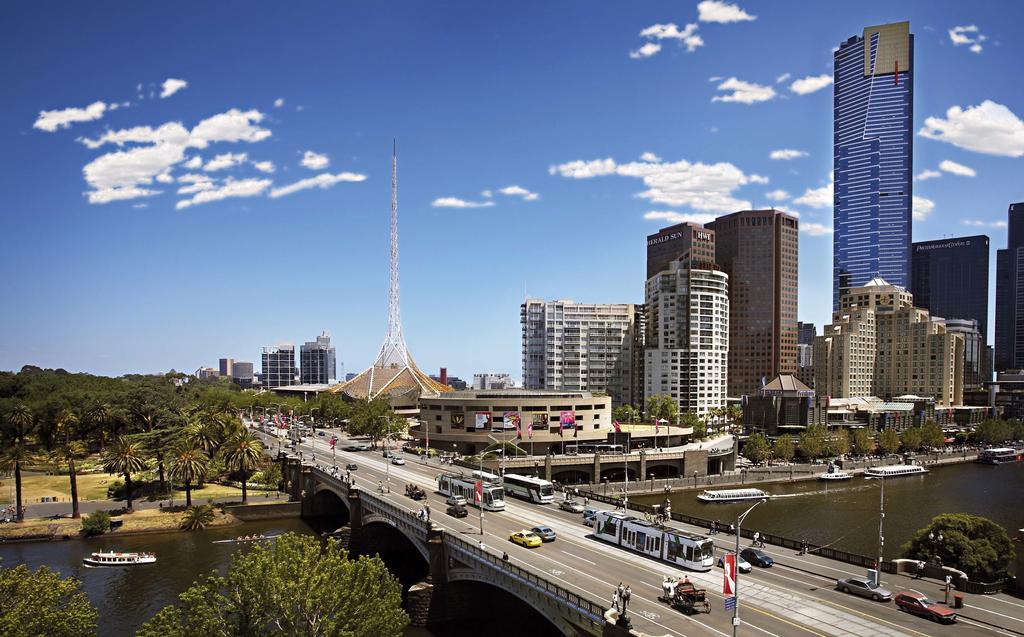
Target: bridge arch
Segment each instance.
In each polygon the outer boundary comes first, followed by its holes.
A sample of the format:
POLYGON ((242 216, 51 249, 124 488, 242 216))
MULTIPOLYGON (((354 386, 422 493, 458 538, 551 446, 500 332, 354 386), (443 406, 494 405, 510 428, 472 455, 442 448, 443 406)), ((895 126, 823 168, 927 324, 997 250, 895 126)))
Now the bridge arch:
POLYGON ((564 484, 585 484, 591 482, 591 472, 586 470, 582 470, 578 468, 566 468, 552 471, 552 480, 564 484))
POLYGON ((564 615, 556 610, 554 605, 544 604, 539 596, 524 595, 517 591, 502 585, 500 578, 496 580, 491 574, 470 568, 450 569, 445 594, 449 602, 442 604, 446 616, 432 620, 442 619, 444 634, 459 637, 479 634, 479 626, 492 621, 495 616, 515 617, 517 634, 549 634, 553 628, 563 635, 576 635, 580 632, 564 615), (468 626, 470 630, 460 632, 460 626, 468 626), (455 600, 459 603, 449 603, 455 600))
POLYGON ((349 541, 349 550, 351 558, 379 556, 389 570, 402 584, 403 603, 411 586, 424 580, 430 573, 430 563, 426 545, 405 533, 402 528, 386 517, 378 514, 363 515, 359 528, 354 530, 349 541))
POLYGON ((328 519, 338 528, 349 524, 351 517, 351 512, 346 494, 330 485, 322 483, 317 483, 312 496, 309 517, 328 519))
POLYGON ((680 477, 679 461, 652 461, 647 464, 648 479, 652 473, 655 479, 659 479, 676 478, 680 477))
MULTIPOLYGON (((623 482, 623 469, 622 465, 610 465, 612 466, 603 467, 601 471, 601 477, 602 481, 606 480, 610 483, 623 482)), ((626 469, 629 481, 635 481, 640 477, 636 468, 631 466, 626 469)))

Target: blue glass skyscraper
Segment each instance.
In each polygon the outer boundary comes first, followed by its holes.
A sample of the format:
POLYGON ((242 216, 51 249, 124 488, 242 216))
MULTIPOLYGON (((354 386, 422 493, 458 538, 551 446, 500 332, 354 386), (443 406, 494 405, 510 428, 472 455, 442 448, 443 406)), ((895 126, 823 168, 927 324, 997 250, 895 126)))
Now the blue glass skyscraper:
POLYGON ((839 297, 852 287, 863 285, 876 276, 909 289, 911 281, 913 64, 913 41, 908 21, 865 28, 862 37, 852 36, 834 53, 834 189, 833 308, 838 309, 839 297))

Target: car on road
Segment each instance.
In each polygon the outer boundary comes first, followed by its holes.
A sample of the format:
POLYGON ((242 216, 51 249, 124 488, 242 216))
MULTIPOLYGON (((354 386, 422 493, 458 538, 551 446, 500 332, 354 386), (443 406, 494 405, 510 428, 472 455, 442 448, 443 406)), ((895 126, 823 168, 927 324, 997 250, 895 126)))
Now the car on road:
POLYGON ((343 446, 343 451, 352 452, 357 452, 361 450, 361 445, 353 444, 351 444, 344 447, 343 446))
POLYGON ((348 463, 345 468, 349 471, 356 471, 358 468, 356 464, 354 463, 348 463))
POLYGON ((372 447, 370 445, 363 443, 365 444, 361 444, 357 445, 357 451, 363 452, 367 451, 371 451, 372 447))
POLYGON ((542 542, 551 542, 556 540, 556 534, 554 530, 547 526, 540 525, 532 528, 531 531, 539 537, 541 538, 542 542))
POLYGON ((390 461, 392 465, 405 465, 406 463, 405 459, 403 457, 399 456, 393 456, 390 461))
POLYGON ((564 500, 559 503, 559 509, 573 513, 579 514, 584 512, 584 505, 579 502, 571 500, 564 500))
POLYGON ((749 547, 742 550, 740 554, 740 558, 759 568, 768 568, 774 565, 774 560, 762 550, 753 547, 749 547))
POLYGON ((583 523, 588 526, 593 526, 595 516, 598 511, 597 507, 585 507, 583 513, 583 523))
POLYGON ((897 607, 909 613, 924 617, 940 623, 955 623, 958 614, 952 609, 933 602, 922 593, 915 591, 904 591, 895 595, 894 602, 897 607))
POLYGON ((325 432, 321 430, 317 432, 317 435, 320 437, 325 437, 325 432))
POLYGON ((510 533, 509 540, 512 542, 528 548, 535 548, 541 546, 543 542, 541 538, 531 531, 525 530, 510 533))
POLYGON ((446 509, 446 513, 451 516, 457 518, 464 518, 468 516, 468 511, 466 507, 462 505, 449 505, 446 509))
MULTIPOLYGON (((749 573, 753 570, 751 564, 744 559, 743 560, 742 554, 738 561, 737 566, 740 573, 749 573)), ((717 564, 718 568, 724 568, 724 559, 725 553, 719 557, 717 564)), ((732 554, 730 551, 728 554, 732 554)))
POLYGON ((892 592, 877 585, 871 579, 864 577, 856 576, 837 580, 836 588, 842 592, 852 594, 871 599, 875 601, 890 601, 892 598, 892 592))
POLYGON ((450 495, 445 499, 446 504, 454 506, 461 506, 465 507, 467 503, 465 497, 458 495, 450 495))
POLYGON ((394 453, 388 450, 384 450, 381 455, 385 458, 390 458, 394 456, 394 453))

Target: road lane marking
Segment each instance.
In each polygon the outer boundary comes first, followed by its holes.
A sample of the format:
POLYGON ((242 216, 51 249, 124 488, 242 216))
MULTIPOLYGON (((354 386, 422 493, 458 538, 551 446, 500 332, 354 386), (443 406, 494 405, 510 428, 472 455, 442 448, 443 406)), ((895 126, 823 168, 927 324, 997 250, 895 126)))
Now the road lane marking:
POLYGON ((587 559, 581 557, 567 551, 561 550, 560 552, 564 554, 595 566, 597 565, 597 563, 587 559))
POLYGON ((958 622, 976 627, 981 629, 986 630, 1010 637, 1016 637, 1016 635, 1004 631, 1004 630, 988 625, 987 625, 959 616, 957 620, 958 622))
POLYGON ((973 605, 965 604, 965 607, 989 613, 996 615, 1019 622, 1024 623, 1024 619, 1022 619, 987 609, 973 605))

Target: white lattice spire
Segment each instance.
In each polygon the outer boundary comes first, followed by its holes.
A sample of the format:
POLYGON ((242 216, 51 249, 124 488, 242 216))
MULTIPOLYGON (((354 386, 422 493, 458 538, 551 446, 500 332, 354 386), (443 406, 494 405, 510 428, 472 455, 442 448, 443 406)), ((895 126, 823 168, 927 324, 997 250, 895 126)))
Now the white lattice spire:
POLYGON ((410 359, 401 324, 398 262, 398 229, 397 206, 397 143, 393 146, 392 169, 392 184, 390 234, 390 279, 388 317, 388 326, 385 340, 374 366, 410 366, 410 359))

